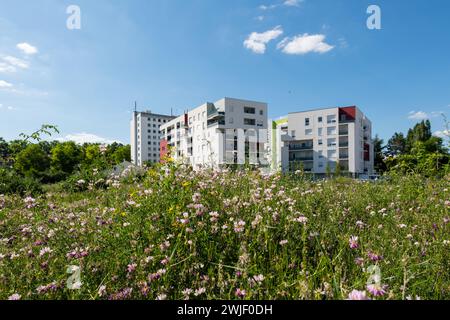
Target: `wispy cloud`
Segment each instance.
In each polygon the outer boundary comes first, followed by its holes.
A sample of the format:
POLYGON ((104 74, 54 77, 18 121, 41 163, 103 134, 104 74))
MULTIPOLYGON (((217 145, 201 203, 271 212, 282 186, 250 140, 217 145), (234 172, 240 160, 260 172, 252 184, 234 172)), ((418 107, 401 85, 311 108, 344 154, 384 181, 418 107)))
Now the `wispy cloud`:
POLYGON ((260 5, 259 8, 261 10, 265 10, 263 11, 274 9, 280 7, 298 7, 301 5, 299 4, 305 1, 303 0, 285 0, 281 3, 268 5, 260 5))
POLYGON ((301 5, 299 4, 305 0, 288 0, 284 1, 283 5, 288 6, 294 6, 299 7, 297 6, 301 5))
POLYGON ((17 44, 17 48, 23 52, 24 54, 29 55, 33 55, 37 53, 38 53, 38 48, 28 43, 24 42, 25 43, 21 43, 17 44))
POLYGON ((444 114, 443 112, 435 111, 429 113, 422 111, 411 111, 408 115, 408 119, 413 120, 424 120, 428 119, 442 116, 444 114))
POLYGON ((450 136, 450 131, 448 130, 441 130, 443 131, 438 131, 434 132, 434 134, 433 135, 437 137, 445 139, 445 138, 449 138, 450 136))
POLYGON ((10 111, 15 110, 15 108, 11 106, 3 106, 3 104, 0 104, 0 110, 5 110, 10 111))
POLYGON ((0 73, 13 73, 17 71, 16 67, 13 66, 8 63, 2 62, 0 62, 0 73))
POLYGON ((72 141, 78 144, 91 143, 111 144, 115 142, 120 143, 124 143, 118 140, 104 138, 97 135, 84 132, 80 133, 69 134, 64 137, 58 138, 56 140, 64 142, 65 141, 72 141))
POLYGON ((13 84, 10 83, 6 81, 2 80, 0 80, 0 89, 9 89, 13 87, 13 84))
POLYGON ((313 52, 322 54, 330 51, 334 49, 334 46, 327 44, 325 41, 326 36, 321 34, 310 35, 307 33, 304 34, 295 36, 291 38, 288 37, 284 39, 278 44, 277 48, 283 50, 281 51, 287 54, 298 55, 302 55, 307 54, 313 52))
POLYGON ((4 56, 6 57, 2 57, 2 60, 9 64, 10 66, 25 69, 29 68, 29 64, 28 62, 18 58, 11 56, 4 56))
POLYGON ((263 33, 252 32, 244 42, 244 47, 252 51, 257 54, 264 54, 266 50, 266 46, 270 41, 274 40, 284 33, 280 25, 276 27, 263 33))
POLYGON ((267 10, 273 9, 279 6, 274 4, 272 5, 261 5, 260 4, 259 9, 266 11, 264 10, 267 10))

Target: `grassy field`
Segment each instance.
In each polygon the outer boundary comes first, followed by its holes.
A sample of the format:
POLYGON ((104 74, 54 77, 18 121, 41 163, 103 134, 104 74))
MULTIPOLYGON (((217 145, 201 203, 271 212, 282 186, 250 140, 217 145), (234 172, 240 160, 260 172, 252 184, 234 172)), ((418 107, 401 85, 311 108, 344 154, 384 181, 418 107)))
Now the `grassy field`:
POLYGON ((87 187, 85 191, 65 191, 60 188, 51 188, 41 197, 0 196, 0 299, 296 299, 450 299, 450 212, 449 179, 431 180, 415 176, 395 178, 375 183, 340 178, 316 182, 303 180, 301 176, 262 175, 257 172, 202 171, 197 173, 179 166, 149 170, 144 178, 137 180, 116 178, 108 181, 77 181, 78 188, 87 187), (95 183, 109 185, 106 189, 97 189, 95 183))

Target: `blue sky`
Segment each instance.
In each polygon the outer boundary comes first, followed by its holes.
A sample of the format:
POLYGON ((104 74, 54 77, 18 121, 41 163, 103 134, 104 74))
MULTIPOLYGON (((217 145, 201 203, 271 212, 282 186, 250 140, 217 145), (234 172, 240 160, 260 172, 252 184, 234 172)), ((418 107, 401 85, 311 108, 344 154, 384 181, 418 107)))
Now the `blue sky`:
POLYGON ((59 125, 62 138, 129 142, 129 122, 135 99, 140 109, 163 113, 178 113, 208 101, 215 101, 225 96, 269 102, 270 116, 275 118, 291 112, 322 107, 358 105, 374 123, 374 132, 387 139, 396 131, 405 131, 417 121, 429 117, 435 131, 443 131, 443 119, 437 114, 450 111, 450 2, 446 0, 385 1, 379 0, 260 0, 256 1, 228 0, 70 0, 0 0, 0 136, 10 140, 18 137, 21 132, 30 132, 46 123, 59 125), (369 30, 366 26, 367 6, 377 4, 382 9, 382 30, 369 30), (66 29, 66 9, 73 3, 81 8, 81 30, 66 29))

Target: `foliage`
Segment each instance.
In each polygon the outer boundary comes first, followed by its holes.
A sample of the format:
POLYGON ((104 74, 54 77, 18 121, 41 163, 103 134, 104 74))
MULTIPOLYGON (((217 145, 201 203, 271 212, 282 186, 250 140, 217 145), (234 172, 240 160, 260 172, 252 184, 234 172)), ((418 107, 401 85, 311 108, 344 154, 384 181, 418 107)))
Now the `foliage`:
POLYGON ((39 181, 30 177, 23 177, 11 169, 7 168, 0 168, 0 195, 8 194, 29 195, 39 195, 42 191, 42 187, 39 181))
POLYGON ((6 299, 14 294, 25 299, 325 299, 346 299, 353 290, 368 291, 367 296, 373 299, 405 299, 409 297, 425 299, 450 299, 449 200, 449 178, 438 180, 409 175, 375 183, 362 182, 343 178, 315 182, 297 179, 293 176, 267 175, 254 171, 193 171, 188 167, 168 163, 164 167, 156 166, 149 170, 143 181, 131 179, 128 184, 111 177, 106 190, 90 188, 80 193, 66 191, 52 192, 35 199, 7 196, 0 198, 0 232, 4 240, 0 242, 0 299, 6 299), (66 288, 69 265, 82 268, 77 290, 66 288), (377 291, 367 285, 370 266, 378 266, 381 272, 377 291))
POLYGON ((46 171, 50 168, 50 159, 48 155, 44 152, 39 144, 30 144, 16 156, 16 160, 14 166, 16 170, 26 176, 34 178, 41 178, 46 171))

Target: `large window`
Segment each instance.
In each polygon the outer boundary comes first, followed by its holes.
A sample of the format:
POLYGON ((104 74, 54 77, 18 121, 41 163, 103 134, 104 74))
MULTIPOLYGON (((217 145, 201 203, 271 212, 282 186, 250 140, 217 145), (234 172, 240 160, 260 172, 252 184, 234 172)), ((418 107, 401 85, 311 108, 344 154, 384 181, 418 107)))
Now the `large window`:
POLYGON ((256 123, 255 119, 252 119, 244 118, 244 125, 253 125, 253 127, 256 123))
POLYGON ((249 114, 254 114, 256 113, 256 109, 252 107, 244 107, 244 113, 249 114))

